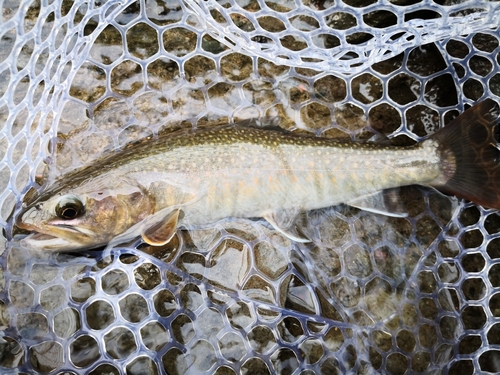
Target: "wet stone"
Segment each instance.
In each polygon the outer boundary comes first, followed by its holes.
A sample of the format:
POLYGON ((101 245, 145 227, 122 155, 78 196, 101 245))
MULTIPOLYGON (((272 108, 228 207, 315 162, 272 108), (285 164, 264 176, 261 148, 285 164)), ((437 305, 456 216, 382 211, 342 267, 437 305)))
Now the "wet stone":
POLYGON ((7 261, 7 267, 10 272, 14 275, 18 275, 19 276, 23 275, 26 268, 26 263, 27 257, 24 251, 15 247, 10 251, 7 261))
POLYGON ((240 242, 231 239, 222 242, 213 252, 210 257, 208 264, 209 264, 207 275, 208 280, 210 280, 211 284, 225 288, 236 290, 248 273, 250 266, 250 253, 248 247, 240 242))
MULTIPOLYGON (((422 105, 417 105, 408 109, 405 115, 407 122, 408 129, 414 134, 420 137, 424 137, 434 133, 439 127, 440 121, 439 114, 434 110, 422 105)), ((430 203, 434 209, 438 213, 445 210, 447 206, 440 201, 436 202, 431 199, 430 203), (433 203, 439 203, 437 205, 433 203)))
POLYGON ((372 107, 369 112, 368 117, 369 123, 372 128, 380 132, 385 135, 388 135, 398 129, 401 124, 401 115, 398 109, 388 104, 385 103, 372 107))
POLYGON ((391 353, 387 358, 387 370, 389 374, 394 375, 402 375, 406 373, 408 366, 408 359, 403 355, 399 353, 391 353))
POLYGON ((53 285, 47 288, 42 290, 40 294, 40 304, 42 308, 48 311, 51 311, 63 305, 66 300, 66 291, 63 285, 56 284, 58 285, 53 285))
POLYGON ((407 66, 409 70, 421 76, 428 76, 443 70, 446 68, 446 64, 441 53, 437 47, 432 43, 423 45, 413 49, 409 54, 408 59, 407 66))
POLYGON ((332 115, 330 109, 322 104, 313 102, 302 107, 300 111, 300 116, 302 121, 308 129, 319 129, 324 128, 330 125, 332 121, 332 115))
POLYGON ((105 363, 107 364, 100 365, 90 372, 89 371, 89 375, 100 375, 104 374, 109 375, 120 375, 120 373, 116 367, 112 365, 105 363))
POLYGON ((81 367, 86 367, 94 363, 100 356, 100 350, 98 344, 93 336, 83 335, 77 338, 71 343, 70 348, 70 358, 74 365, 81 367))
POLYGON ((126 37, 127 43, 127 47, 130 53, 135 56, 141 59, 146 59, 152 56, 157 53, 159 48, 158 41, 157 32, 152 28, 148 25, 144 23, 138 23, 128 30, 126 37))
POLYGON ((215 291, 209 290, 208 289, 207 294, 208 298, 215 304, 218 305, 222 305, 227 303, 230 299, 231 298, 227 295, 223 293, 215 291))
POLYGON ((0 352, 2 355, 0 358, 0 366, 11 369, 19 366, 24 363, 24 351, 22 346, 15 340, 5 335, 0 343, 0 352))
POLYGON ((459 310, 460 306, 458 294, 456 290, 451 288, 441 288, 438 293, 438 300, 441 308, 447 311, 454 311, 459 310))
POLYGON ((331 289, 333 293, 339 302, 346 307, 355 307, 358 303, 361 297, 360 294, 360 288, 357 282, 351 279, 347 278, 342 278, 335 282, 331 284, 331 289))
POLYGON ((109 295, 115 295, 119 294, 128 289, 129 285, 128 277, 124 271, 118 270, 112 270, 103 276, 101 280, 102 286, 103 291, 109 295))
POLYGON ((34 264, 31 270, 30 277, 34 284, 40 285, 48 283, 54 279, 57 276, 58 268, 54 266, 45 265, 41 264, 34 264))
POLYGON ((378 100, 382 97, 382 93, 383 89, 381 80, 370 74, 365 73, 353 79, 351 85, 352 85, 353 95, 354 98, 362 103, 367 104, 371 103, 378 100))
POLYGON ((111 75, 111 86, 112 90, 118 94, 126 96, 131 96, 143 87, 142 76, 141 78, 142 70, 141 66, 134 62, 129 60, 125 60, 118 65, 112 70, 111 75))
POLYGON ((168 290, 160 290, 153 298, 155 309, 158 314, 163 317, 168 317, 179 308, 176 300, 173 294, 168 290))
POLYGON ((487 288, 482 278, 469 278, 471 279, 464 280, 461 287, 462 291, 464 295, 467 300, 479 300, 483 298, 486 294, 487 288))
POLYGON ((195 311, 204 304, 204 300, 200 290, 196 285, 192 284, 187 284, 182 290, 180 294, 181 300, 182 305, 187 309, 191 311, 195 311))
POLYGON ((169 334, 166 329, 161 323, 157 322, 150 322, 141 328, 140 332, 142 340, 144 344, 149 350, 153 351, 157 351, 161 349, 169 340, 169 334))
POLYGON ((283 348, 276 351, 271 357, 271 361, 273 365, 275 371, 279 374, 289 374, 293 372, 299 365, 299 363, 295 354, 293 351, 287 348, 283 348))
POLYGON ((165 50, 170 53, 174 55, 179 57, 188 54, 194 50, 196 46, 197 40, 197 34, 185 28, 178 27, 180 28, 167 29, 163 35, 163 42, 165 50))
POLYGON ((76 281, 71 285, 71 298, 76 302, 84 302, 93 295, 95 294, 95 280, 91 278, 83 278, 76 281))
POLYGON ((459 280, 461 274, 460 271, 460 267, 456 264, 453 262, 442 262, 438 267, 438 272, 439 280, 443 283, 453 283, 459 280))
POLYGON ((259 358, 255 357, 249 359, 242 365, 241 370, 241 374, 244 375, 258 374, 261 375, 271 375, 269 368, 266 363, 259 358))
POLYGON ((297 341, 303 334, 304 336, 304 331, 301 322, 297 319, 293 317, 287 317, 280 321, 277 326, 279 334, 282 340, 291 343, 297 341))
POLYGON ((341 272, 342 268, 342 264, 339 256, 335 250, 331 248, 321 247, 316 246, 310 250, 309 255, 312 259, 315 265, 314 270, 316 272, 321 271, 326 278, 332 278, 336 276, 341 272))
POLYGON ((488 275, 488 277, 490 282, 493 287, 499 287, 500 285, 500 264, 493 264, 489 270, 488 275))
POLYGON ((121 315, 128 321, 132 323, 136 323, 140 322, 145 319, 149 315, 149 311, 147 303, 145 299, 141 295, 137 294, 130 294, 125 297, 119 301, 120 311, 121 315))
POLYGON ((123 51, 123 42, 122 37, 118 30, 112 25, 108 25, 99 35, 93 45, 91 49, 90 54, 95 60, 104 64, 108 65, 117 60, 122 55, 123 51))
POLYGON ((177 267, 181 270, 185 272, 198 279, 202 279, 205 272, 205 259, 202 254, 198 254, 191 252, 186 252, 181 254, 177 262, 177 267))
POLYGON ((436 287, 436 280, 435 276, 432 272, 428 271, 420 271, 417 277, 417 281, 419 288, 422 293, 431 293, 435 291, 436 287))
POLYGON ((248 56, 237 53, 233 53, 223 57, 220 62, 222 75, 230 80, 235 81, 241 81, 248 78, 252 72, 253 66, 252 59, 248 56))
POLYGON ((358 310, 359 311, 355 311, 352 315, 356 323, 361 326, 370 326, 374 324, 374 320, 364 311, 358 310))
POLYGON ((239 329, 244 328, 251 324, 254 320, 253 314, 250 309, 248 305, 242 302, 237 302, 230 306, 226 311, 227 318, 228 318, 230 323, 234 328, 239 329))
POLYGON ((154 361, 150 358, 145 356, 141 356, 136 358, 126 366, 126 375, 141 375, 145 374, 152 375, 158 375, 158 370, 157 366, 154 361))
POLYGON ((57 314, 54 318, 54 331, 56 335, 62 338, 69 338, 74 333, 80 329, 80 315, 78 311, 72 308, 66 308, 57 314))
POLYGON ((207 338, 215 336, 224 329, 224 322, 222 316, 220 312, 212 308, 208 308, 199 313, 197 319, 198 331, 203 333, 207 338))
POLYGON ((412 360, 412 370, 418 372, 424 372, 429 366, 431 358, 430 357, 430 353, 425 351, 418 351, 413 355, 412 360))
POLYGON ((477 335, 471 335, 465 337, 461 339, 458 347, 458 353, 461 354, 469 354, 473 353, 481 347, 482 343, 482 341, 481 336, 477 335))
POLYGON ((40 339, 48 334, 49 330, 47 319, 43 314, 37 313, 26 313, 17 315, 17 328, 20 335, 21 336, 26 339, 40 339))
POLYGON ((272 280, 276 279, 284 273, 288 267, 287 261, 285 257, 281 251, 270 244, 269 242, 263 241, 255 245, 253 250, 256 264, 258 269, 272 280))
POLYGON ((436 343, 438 338, 437 335, 436 329, 433 325, 427 324, 422 324, 419 329, 418 334, 419 340, 421 345, 425 348, 429 348, 433 347, 436 343))
POLYGON ((167 276, 167 282, 171 284, 169 285, 175 286, 179 285, 183 281, 182 277, 173 272, 169 270, 168 270, 166 274, 167 276))
POLYGON ((441 231, 441 229, 437 223, 429 216, 425 216, 417 221, 416 228, 416 235, 417 239, 422 246, 428 247, 436 238, 441 231))
POLYGON ((178 348, 172 348, 162 357, 162 361, 163 367, 167 374, 178 375, 182 375, 188 373, 188 365, 187 360, 185 354, 181 352, 178 348))
POLYGON ((19 308, 23 308, 31 306, 33 304, 34 296, 34 292, 32 288, 28 285, 20 281, 15 281, 10 284, 9 292, 10 298, 13 305, 19 308))
POLYGON ((438 308, 433 298, 421 298, 419 302, 419 309, 423 317, 428 319, 430 320, 434 320, 437 318, 438 314, 438 308))
POLYGON ((0 330, 5 330, 10 324, 10 316, 9 311, 7 305, 4 301, 0 300, 0 330))
POLYGON ((381 320, 389 317, 396 311, 395 296, 389 283, 381 278, 377 277, 367 283, 365 290, 365 302, 372 317, 376 320, 381 320))
POLYGON ((248 297, 252 299, 264 302, 271 303, 276 303, 272 285, 268 283, 258 275, 252 275, 250 277, 242 288, 244 294, 248 297))
POLYGON ((417 95, 421 92, 420 83, 415 78, 408 75, 404 73, 400 73, 389 80, 388 89, 388 96, 398 104, 405 105, 411 103, 417 100, 417 95))
POLYGON ((190 354, 192 361, 192 368, 200 372, 208 371, 215 363, 217 360, 214 347, 208 341, 204 340, 199 340, 193 344, 190 350, 190 354))
POLYGON ((449 73, 446 73, 428 80, 425 85, 425 92, 424 97, 427 101, 435 104, 440 107, 455 106, 458 102, 457 95, 456 86, 452 77, 449 73))
POLYGON ((296 276, 292 275, 286 285, 287 291, 284 307, 290 309, 301 312, 313 314, 316 313, 314 298, 312 293, 308 287, 296 276))
POLYGON ((247 352, 247 350, 243 341, 243 340, 239 334, 232 332, 227 332, 219 341, 219 346, 222 356, 227 360, 231 362, 236 362, 240 361, 247 352))
POLYGON ((98 330, 104 329, 114 322, 115 318, 116 319, 113 308, 107 301, 99 300, 93 302, 89 305, 85 311, 86 319, 88 324, 90 328, 98 330))
POLYGON ((484 239, 484 238, 480 230, 476 229, 465 232, 460 238, 460 241, 464 248, 477 248, 483 243, 484 239))
POLYGON ((186 344, 193 338, 195 334, 195 330, 194 325, 191 319, 186 315, 180 314, 173 320, 171 324, 172 328, 172 335, 178 342, 182 344, 186 344))
POLYGON ((396 341, 399 348, 409 353, 410 353, 414 350, 416 343, 415 337, 413 333, 411 331, 405 330, 400 330, 396 336, 396 341))
POLYGON ((383 246, 374 250, 373 255, 375 259, 375 263, 377 267, 380 272, 393 280, 397 280, 401 278, 403 265, 402 254, 398 252, 387 246, 383 246))
POLYGON ((153 289, 161 283, 161 278, 160 271, 157 266, 151 263, 144 263, 136 268, 134 271, 134 277, 135 281, 140 288, 145 290, 149 290, 153 289))
POLYGON ((387 352, 391 349, 392 345, 392 341, 391 336, 389 333, 383 331, 377 330, 376 329, 373 333, 373 341, 379 348, 385 352, 387 352))
POLYGON ((340 369, 339 362, 336 358, 330 357, 332 358, 327 358, 320 366, 320 374, 323 375, 340 375, 341 373, 340 369))
POLYGON ((59 367, 63 365, 63 349, 60 343, 49 341, 47 341, 30 347, 29 354, 29 359, 34 369, 38 371, 43 373, 52 371, 59 367))
POLYGON ((300 351, 306 362, 306 363, 313 364, 318 362, 322 358, 324 354, 324 350, 322 346, 320 341, 315 339, 309 339, 300 344, 300 351))
POLYGON ((271 329, 266 326, 255 326, 247 335, 250 346, 257 352, 262 354, 266 353, 273 348, 276 344, 276 339, 271 329))
POLYGON ((347 272, 356 278, 362 278, 367 277, 372 274, 373 268, 369 254, 367 250, 362 247, 358 245, 353 245, 345 251, 343 255, 344 259, 344 263, 346 267, 347 272))
POLYGON ((491 234, 500 233, 500 215, 494 213, 492 214, 487 216, 484 223, 484 227, 490 235, 491 234))
POLYGON ((135 338, 133 334, 129 329, 122 327, 117 327, 112 330, 104 336, 104 342, 107 353, 113 358, 118 359, 122 359, 127 357, 137 349, 135 338))

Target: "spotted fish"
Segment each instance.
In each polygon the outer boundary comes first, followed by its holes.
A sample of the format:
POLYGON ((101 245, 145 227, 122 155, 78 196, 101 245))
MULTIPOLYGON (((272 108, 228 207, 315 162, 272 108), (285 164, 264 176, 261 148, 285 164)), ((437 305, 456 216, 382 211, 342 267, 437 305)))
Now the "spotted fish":
POLYGON ((116 152, 109 153, 92 164, 60 176, 40 194, 27 200, 16 218, 16 226, 34 232, 22 240, 22 245, 36 250, 63 251, 88 249, 129 240, 141 236, 144 241, 152 245, 161 245, 170 241, 178 227, 190 228, 211 223, 226 217, 264 217, 278 230, 296 241, 308 241, 292 227, 293 216, 300 212, 345 203, 371 211, 397 216, 406 214, 382 192, 401 186, 416 184, 433 187, 491 208, 500 208, 500 153, 495 135, 495 126, 498 120, 497 105, 493 100, 488 99, 471 108, 423 142, 407 148, 372 143, 350 142, 310 136, 299 136, 289 132, 234 124, 215 128, 184 131, 139 141, 116 152))

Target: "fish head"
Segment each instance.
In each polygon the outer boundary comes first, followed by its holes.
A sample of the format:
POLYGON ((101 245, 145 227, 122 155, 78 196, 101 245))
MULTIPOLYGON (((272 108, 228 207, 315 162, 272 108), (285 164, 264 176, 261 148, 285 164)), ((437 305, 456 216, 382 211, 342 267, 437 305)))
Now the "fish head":
POLYGON ((151 214, 154 206, 148 193, 140 185, 114 181, 113 185, 109 183, 91 184, 74 189, 61 190, 54 193, 49 190, 27 205, 16 218, 16 225, 20 228, 34 232, 21 240, 21 246, 34 250, 45 251, 74 251, 93 248, 105 245, 112 239, 125 231, 151 214))

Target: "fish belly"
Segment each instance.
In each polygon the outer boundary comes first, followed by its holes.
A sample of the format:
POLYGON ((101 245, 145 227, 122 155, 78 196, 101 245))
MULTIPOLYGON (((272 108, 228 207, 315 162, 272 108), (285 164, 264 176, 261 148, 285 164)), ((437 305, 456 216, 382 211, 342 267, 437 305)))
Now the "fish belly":
MULTIPOLYGON (((216 168, 208 169, 195 177, 201 182, 199 197, 183 208, 185 215, 182 223, 187 226, 207 224, 226 217, 261 217, 282 209, 310 210, 348 202, 353 199, 385 189, 412 184, 426 184, 439 176, 440 170, 435 155, 422 147, 408 150, 398 149, 369 149, 294 146, 284 145, 273 150, 262 149, 259 156, 254 157, 251 164, 229 165, 222 163, 216 168)), ((225 160, 242 160, 237 152, 231 153, 225 152, 225 160)))

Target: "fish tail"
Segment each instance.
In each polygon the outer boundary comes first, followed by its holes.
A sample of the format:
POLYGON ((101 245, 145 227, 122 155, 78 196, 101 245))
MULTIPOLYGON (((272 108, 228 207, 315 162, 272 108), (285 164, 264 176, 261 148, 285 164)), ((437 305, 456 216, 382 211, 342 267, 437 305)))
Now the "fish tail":
POLYGON ((500 153, 498 141, 499 130, 497 126, 499 119, 499 113, 498 104, 489 98, 470 108, 428 139, 437 141, 441 160, 442 176, 432 185, 440 190, 474 202, 488 208, 500 209, 500 153))

